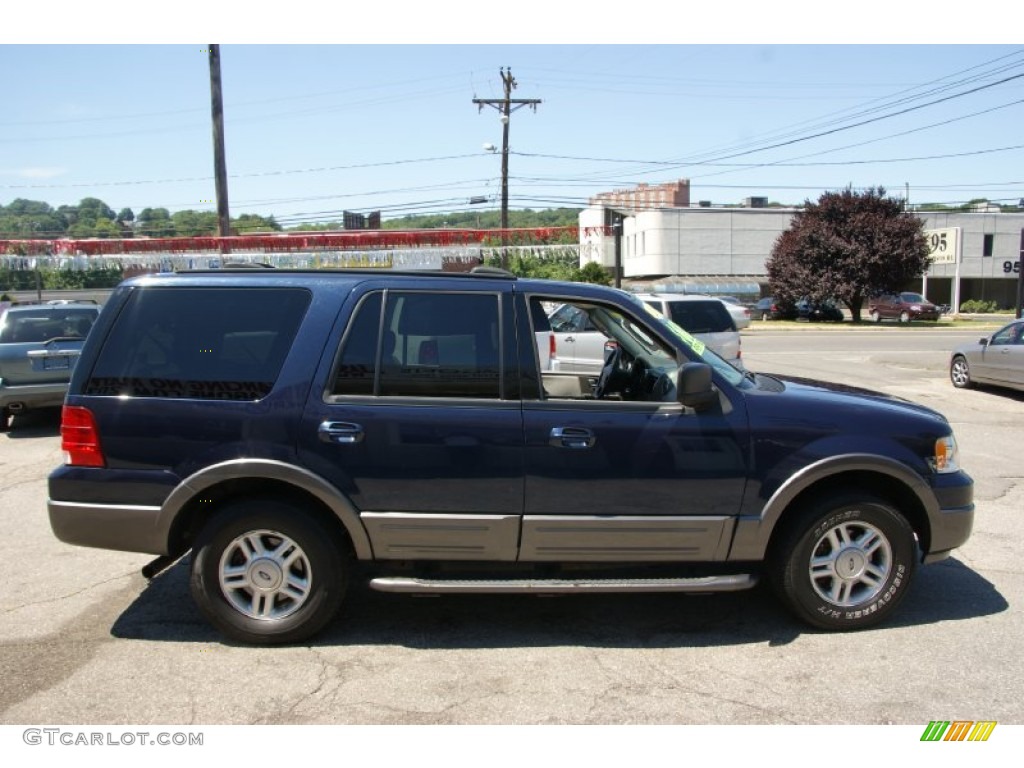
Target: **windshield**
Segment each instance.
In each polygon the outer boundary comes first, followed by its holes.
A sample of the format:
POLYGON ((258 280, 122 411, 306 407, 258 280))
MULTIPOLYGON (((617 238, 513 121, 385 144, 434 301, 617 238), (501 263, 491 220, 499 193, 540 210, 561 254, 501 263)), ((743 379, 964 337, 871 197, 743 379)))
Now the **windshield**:
POLYGON ((927 301, 921 294, 915 293, 905 292, 901 294, 901 298, 904 302, 917 303, 922 303, 927 301))
POLYGON ((637 323, 631 318, 610 307, 602 305, 596 305, 589 309, 587 316, 597 330, 614 339, 633 356, 643 356, 652 367, 664 370, 675 369, 678 365, 672 352, 664 348, 663 344, 651 335, 649 331, 637 323))
POLYGON ((631 296, 632 300, 654 318, 662 323, 665 328, 691 352, 693 357, 706 363, 725 378, 733 385, 737 385, 744 379, 744 373, 722 358, 706 346, 706 344, 692 335, 657 309, 631 296))

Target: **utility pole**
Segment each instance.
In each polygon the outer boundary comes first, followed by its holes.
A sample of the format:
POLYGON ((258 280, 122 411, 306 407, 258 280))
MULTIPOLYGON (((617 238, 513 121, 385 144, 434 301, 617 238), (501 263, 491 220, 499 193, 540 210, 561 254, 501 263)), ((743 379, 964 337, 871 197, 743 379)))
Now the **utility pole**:
POLYGON ((220 59, 219 45, 209 45, 209 58, 214 154, 215 182, 220 236, 225 237, 230 235, 230 223, 224 133, 220 59))
POLYGON ((507 71, 503 66, 500 71, 504 87, 504 99, 473 99, 473 103, 477 104, 480 112, 485 105, 496 108, 500 114, 500 119, 503 125, 502 162, 501 166, 502 182, 501 224, 502 234, 502 248, 501 265, 503 269, 507 269, 508 263, 507 253, 508 239, 508 171, 510 115, 514 111, 524 106, 529 106, 535 113, 537 105, 541 103, 541 99, 511 99, 511 92, 518 86, 509 67, 507 71))

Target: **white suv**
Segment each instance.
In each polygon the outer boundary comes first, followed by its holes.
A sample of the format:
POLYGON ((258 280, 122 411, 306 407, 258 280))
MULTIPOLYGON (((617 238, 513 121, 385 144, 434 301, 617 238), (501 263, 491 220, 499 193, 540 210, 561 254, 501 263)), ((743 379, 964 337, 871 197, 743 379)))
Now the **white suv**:
POLYGON ((740 335, 732 314, 724 301, 715 297, 700 295, 661 293, 643 293, 635 295, 644 303, 656 309, 669 319, 703 342, 721 357, 738 367, 742 368, 740 335))
MULTIPOLYGON (((740 336, 733 318, 725 302, 717 298, 702 295, 662 294, 635 294, 640 299, 704 343, 716 353, 734 365, 741 368, 740 336)), ((599 374, 604 364, 607 337, 593 325, 588 315, 576 306, 565 304, 558 307, 550 316, 550 326, 554 333, 556 352, 560 372, 599 374)))

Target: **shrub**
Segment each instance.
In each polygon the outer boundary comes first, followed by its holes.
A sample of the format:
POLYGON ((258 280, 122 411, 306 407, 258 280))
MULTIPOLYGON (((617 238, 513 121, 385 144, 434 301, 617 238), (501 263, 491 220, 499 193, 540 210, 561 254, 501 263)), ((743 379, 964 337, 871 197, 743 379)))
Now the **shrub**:
POLYGON ((998 311, 998 306, 995 301, 973 300, 964 301, 960 306, 960 312, 964 313, 983 314, 994 313, 998 311))

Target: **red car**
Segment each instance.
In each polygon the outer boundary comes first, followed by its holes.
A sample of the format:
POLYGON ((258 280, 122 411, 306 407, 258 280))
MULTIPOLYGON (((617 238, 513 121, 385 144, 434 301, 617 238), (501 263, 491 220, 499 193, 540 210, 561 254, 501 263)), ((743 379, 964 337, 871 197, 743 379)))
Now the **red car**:
POLYGON ((938 307, 918 293, 910 292, 902 292, 898 294, 887 294, 876 297, 869 302, 869 315, 873 322, 879 322, 883 319, 896 319, 903 324, 913 320, 924 320, 937 321, 941 313, 938 307))

